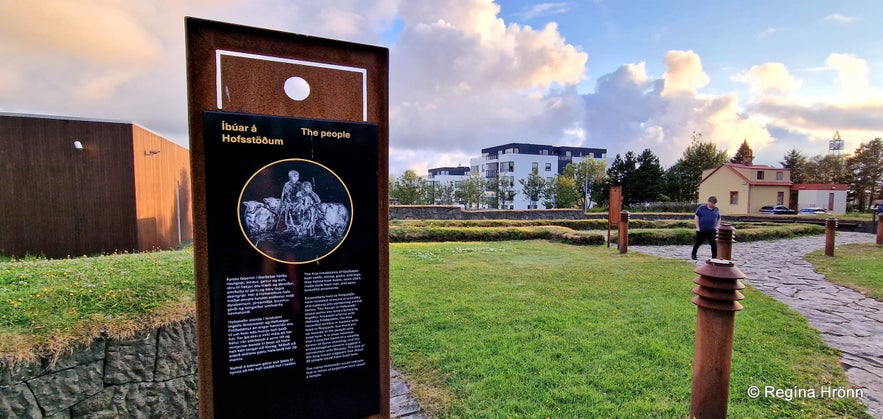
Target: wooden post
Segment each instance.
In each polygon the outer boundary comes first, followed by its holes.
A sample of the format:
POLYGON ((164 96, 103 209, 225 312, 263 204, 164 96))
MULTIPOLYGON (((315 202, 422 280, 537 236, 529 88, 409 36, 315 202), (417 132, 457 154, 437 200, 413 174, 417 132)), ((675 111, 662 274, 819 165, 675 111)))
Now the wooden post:
POLYGON ((738 301, 745 298, 738 290, 745 288, 739 280, 746 277, 730 260, 711 259, 693 271, 701 275, 693 280, 698 286, 691 291, 697 295, 691 300, 697 307, 697 319, 694 354, 690 414, 689 418, 726 418, 734 334, 734 324, 735 312, 744 309, 738 301))
POLYGON ((717 251, 718 259, 727 260, 732 260, 732 246, 735 241, 735 228, 730 224, 721 224, 720 228, 717 231, 716 239, 717 245, 717 251))
POLYGON ((623 254, 627 253, 628 247, 629 212, 624 210, 620 214, 620 219, 618 231, 618 245, 619 253, 623 254))
POLYGON ((879 245, 883 245, 883 212, 879 212, 881 213, 878 213, 878 224, 877 229, 876 244, 879 245))
POLYGON ((830 217, 826 219, 826 232, 825 251, 825 255, 833 257, 834 256, 835 234, 838 222, 837 218, 830 217))

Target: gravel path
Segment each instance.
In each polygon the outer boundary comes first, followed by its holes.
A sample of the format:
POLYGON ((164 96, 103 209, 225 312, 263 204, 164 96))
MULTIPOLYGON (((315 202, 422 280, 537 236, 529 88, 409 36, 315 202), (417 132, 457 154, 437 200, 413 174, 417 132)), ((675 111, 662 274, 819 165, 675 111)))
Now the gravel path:
MULTIPOLYGON (((841 362, 851 383, 863 389, 862 402, 868 406, 869 413, 878 418, 883 418, 883 302, 877 301, 851 289, 828 282, 821 274, 816 273, 804 257, 807 253, 824 248, 825 236, 814 236, 785 240, 738 243, 738 230, 736 236, 737 242, 733 246, 733 260, 746 276, 745 283, 775 299, 784 303, 807 318, 811 325, 820 331, 823 339, 830 346, 842 352, 841 362)), ((689 260, 691 246, 629 246, 629 250, 669 258, 689 260)), ((875 236, 865 233, 837 232, 835 245, 853 243, 874 243, 875 236)), ((699 250, 700 263, 710 257, 710 248, 706 245, 699 250)))

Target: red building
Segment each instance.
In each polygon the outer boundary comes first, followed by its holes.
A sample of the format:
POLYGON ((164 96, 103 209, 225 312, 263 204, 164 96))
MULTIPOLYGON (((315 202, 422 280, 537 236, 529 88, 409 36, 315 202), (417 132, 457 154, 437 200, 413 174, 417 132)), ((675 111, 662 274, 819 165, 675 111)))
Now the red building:
POLYGON ((169 249, 192 240, 189 151, 132 122, 101 121, 62 117, 0 113, 0 225, 0 255, 19 256, 30 254, 54 258, 128 250, 169 249))

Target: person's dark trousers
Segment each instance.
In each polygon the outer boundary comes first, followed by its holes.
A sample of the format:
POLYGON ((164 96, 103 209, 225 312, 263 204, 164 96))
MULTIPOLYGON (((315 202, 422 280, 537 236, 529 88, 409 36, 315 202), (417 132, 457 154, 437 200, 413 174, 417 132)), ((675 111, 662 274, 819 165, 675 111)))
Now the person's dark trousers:
POLYGON ((691 255, 693 259, 697 259, 697 252, 702 243, 706 241, 708 242, 711 248, 712 258, 717 258, 716 232, 714 229, 709 231, 696 231, 695 242, 691 255))

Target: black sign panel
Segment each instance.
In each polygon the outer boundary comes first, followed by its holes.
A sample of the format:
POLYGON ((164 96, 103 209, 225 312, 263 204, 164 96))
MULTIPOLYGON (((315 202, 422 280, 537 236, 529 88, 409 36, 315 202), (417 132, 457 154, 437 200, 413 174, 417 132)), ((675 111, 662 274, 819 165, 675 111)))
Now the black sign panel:
POLYGON ((377 134, 377 125, 371 124, 204 111, 207 230, 212 346, 214 417, 365 417, 380 412, 379 289, 377 134))

